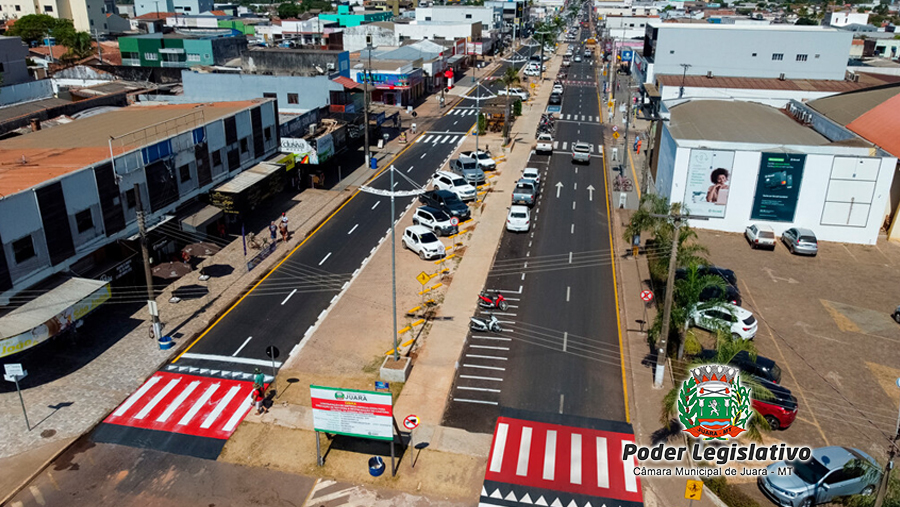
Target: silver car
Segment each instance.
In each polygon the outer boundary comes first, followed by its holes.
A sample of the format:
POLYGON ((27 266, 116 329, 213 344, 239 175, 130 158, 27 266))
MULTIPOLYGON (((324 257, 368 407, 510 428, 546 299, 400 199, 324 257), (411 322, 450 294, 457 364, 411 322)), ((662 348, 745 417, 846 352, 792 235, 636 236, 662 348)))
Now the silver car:
POLYGON ((774 463, 766 468, 767 475, 758 477, 757 486, 771 500, 782 507, 811 507, 815 505, 828 502, 837 497, 856 495, 873 495, 880 478, 880 467, 875 460, 863 452, 853 448, 834 446, 813 449, 811 459, 806 462, 796 461, 790 462, 782 461, 774 463))
POLYGON ((590 144, 582 142, 578 142, 573 145, 572 154, 573 162, 589 163, 592 151, 592 148, 590 144))
POLYGON ((816 256, 818 252, 817 238, 811 230, 802 228, 790 228, 782 234, 782 241, 790 251, 790 253, 816 256))

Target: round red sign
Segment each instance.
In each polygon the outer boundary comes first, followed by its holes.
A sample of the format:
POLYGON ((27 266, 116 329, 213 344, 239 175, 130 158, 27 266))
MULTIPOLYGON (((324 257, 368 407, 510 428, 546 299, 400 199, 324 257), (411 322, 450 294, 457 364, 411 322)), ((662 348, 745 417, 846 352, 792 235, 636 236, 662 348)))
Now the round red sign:
POLYGON ((409 415, 404 419, 403 424, 406 429, 411 430, 415 429, 419 425, 420 421, 416 415, 409 415))
POLYGON ((645 290, 640 293, 640 297, 643 301, 648 302, 652 300, 654 296, 652 291, 648 290, 645 290))

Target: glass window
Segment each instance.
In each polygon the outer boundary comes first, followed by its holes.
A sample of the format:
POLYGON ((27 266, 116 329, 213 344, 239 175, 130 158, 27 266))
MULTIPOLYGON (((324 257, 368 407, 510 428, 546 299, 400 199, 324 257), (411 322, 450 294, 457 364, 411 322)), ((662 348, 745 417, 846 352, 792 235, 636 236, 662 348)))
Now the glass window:
POLYGON ((191 53, 187 54, 187 61, 192 62, 200 62, 201 58, 199 54, 194 54, 191 53))
POLYGON ((290 104, 299 104, 299 97, 297 93, 288 93, 287 95, 289 105, 290 104))
POLYGON ((775 61, 782 61, 784 56, 784 54, 780 53, 773 53, 772 56, 772 60, 775 61))
POLYGON ((217 150, 213 152, 212 153, 212 157, 213 165, 216 166, 222 165, 221 151, 217 150))
POLYGON ((185 183, 191 180, 190 166, 187 163, 179 168, 180 179, 181 183, 185 183))
POLYGON ((134 189, 130 189, 125 192, 126 203, 128 209, 136 208, 136 198, 134 189))
POLYGON ((75 214, 75 218, 77 229, 79 233, 83 233, 94 228, 91 211, 89 208, 75 214))
POLYGON ((44 8, 44 12, 53 12, 53 7, 48 5, 45 5, 44 8))
POLYGON ((160 56, 156 53, 144 53, 144 59, 148 61, 158 61, 159 57, 160 56))
POLYGON ((13 242, 13 248, 15 260, 17 264, 21 264, 31 258, 36 256, 31 236, 29 235, 13 242))
POLYGON ((796 56, 796 61, 800 62, 804 62, 808 60, 807 59, 808 55, 804 54, 799 54, 797 55, 796 56))
POLYGON ((248 151, 248 138, 245 138, 241 139, 240 144, 241 153, 247 153, 248 151))

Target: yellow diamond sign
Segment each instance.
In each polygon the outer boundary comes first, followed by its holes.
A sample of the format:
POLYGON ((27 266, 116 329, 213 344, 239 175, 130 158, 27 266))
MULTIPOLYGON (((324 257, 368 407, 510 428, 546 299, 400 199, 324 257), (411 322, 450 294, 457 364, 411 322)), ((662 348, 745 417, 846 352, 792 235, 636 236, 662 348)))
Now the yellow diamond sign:
POLYGON ((702 495, 703 482, 699 480, 688 480, 686 485, 685 498, 691 500, 700 500, 702 495))
POLYGON ((421 284, 424 286, 430 280, 430 276, 426 273, 424 271, 422 272, 416 276, 416 280, 421 284))

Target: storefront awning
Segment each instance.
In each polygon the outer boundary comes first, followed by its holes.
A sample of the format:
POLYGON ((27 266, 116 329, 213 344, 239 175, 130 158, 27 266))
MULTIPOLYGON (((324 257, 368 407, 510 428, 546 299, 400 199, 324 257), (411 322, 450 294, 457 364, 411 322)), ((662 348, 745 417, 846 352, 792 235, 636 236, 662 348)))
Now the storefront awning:
POLYGON ((452 56, 448 60, 448 64, 451 65, 455 65, 467 57, 467 55, 460 54, 452 56))
POLYGON ((189 209, 187 213, 181 220, 182 228, 191 231, 199 231, 204 232, 203 228, 213 223, 219 219, 224 215, 221 209, 210 205, 202 205, 198 207, 189 209))
POLYGON ((652 83, 644 83, 644 88, 647 93, 648 97, 655 99, 660 98, 660 94, 658 89, 656 85, 652 83))

